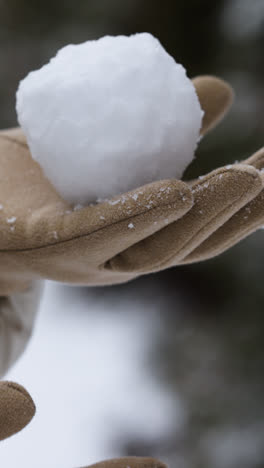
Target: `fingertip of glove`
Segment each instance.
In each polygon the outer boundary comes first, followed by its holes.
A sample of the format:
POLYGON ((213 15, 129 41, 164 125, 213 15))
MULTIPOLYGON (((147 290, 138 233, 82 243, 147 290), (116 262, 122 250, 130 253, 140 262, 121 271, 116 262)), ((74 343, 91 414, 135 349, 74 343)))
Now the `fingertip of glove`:
POLYGON ((216 126, 218 122, 222 119, 231 106, 234 98, 234 92, 232 87, 225 81, 217 77, 204 75, 205 76, 198 76, 192 80, 202 109, 204 113, 200 134, 203 135, 216 126))
POLYGON ((239 206, 249 202, 263 190, 264 179, 259 171, 253 167, 242 164, 233 164, 217 169, 198 181, 193 186, 193 192, 196 199, 207 198, 211 191, 214 197, 217 192, 217 201, 214 202, 220 204, 224 207, 227 204, 239 203, 239 206))
POLYGON ((21 385, 17 383, 9 381, 5 381, 0 383, 0 388, 2 386, 13 391, 23 395, 34 408, 35 408, 35 405, 32 399, 32 398, 26 389, 21 385))
POLYGON ((2 440, 13 435, 21 430, 31 421, 35 414, 36 410, 35 405, 30 395, 24 387, 16 383, 7 381, 8 382, 0 382, 0 422, 1 420, 0 429, 0 440, 2 440))
POLYGON ((263 178, 261 173, 256 167, 249 165, 241 163, 237 163, 239 164, 234 164, 230 166, 225 166, 224 169, 230 170, 235 173, 239 173, 243 178, 243 176, 254 181, 254 185, 256 186, 260 186, 260 188, 263 184, 263 178))
POLYGON ((167 465, 157 459, 150 457, 138 457, 132 456, 134 457, 125 457, 107 460, 82 468, 167 468, 167 465))
POLYGON ((241 163, 235 163, 237 164, 232 164, 221 167, 202 177, 194 184, 197 185, 202 182, 204 183, 213 179, 220 181, 221 177, 232 177, 234 181, 241 178, 250 182, 262 186, 262 178, 261 173, 258 169, 253 166, 241 163))
POLYGON ((5 130, 1 130, 0 133, 0 137, 13 143, 15 143, 19 144, 23 146, 27 146, 27 141, 25 136, 21 128, 20 127, 16 127, 14 128, 10 128, 5 130))
POLYGON ((264 146, 257 151, 250 157, 244 161, 243 160, 243 164, 251 165, 252 166, 261 171, 264 167, 264 146))
MULTIPOLYGON (((244 190, 244 195, 242 196, 247 196, 248 200, 249 201, 259 194, 263 190, 264 184, 264 179, 263 174, 253 166, 249 166, 245 164, 237 164, 233 166, 233 171, 239 174, 239 179, 237 182, 244 190)), ((234 182, 236 182, 236 178, 234 176, 234 182)))
POLYGON ((141 460, 138 466, 144 468, 167 468, 167 465, 163 462, 157 459, 150 457, 144 457, 146 458, 141 458, 141 460))

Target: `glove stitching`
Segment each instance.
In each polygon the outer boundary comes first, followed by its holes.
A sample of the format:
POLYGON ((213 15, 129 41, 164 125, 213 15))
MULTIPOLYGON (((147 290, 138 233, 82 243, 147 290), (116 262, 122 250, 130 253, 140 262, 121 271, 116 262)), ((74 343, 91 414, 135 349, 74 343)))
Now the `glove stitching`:
MULTIPOLYGON (((221 244, 221 251, 217 253, 214 254, 214 256, 220 255, 222 253, 239 242, 243 240, 249 235, 254 232, 255 232, 259 225, 258 223, 257 223, 253 225, 252 224, 250 228, 244 231, 242 237, 241 235, 237 235, 232 237, 232 240, 229 239, 229 241, 223 244, 221 244)), ((190 260, 191 263, 201 261, 212 258, 209 250, 208 255, 210 256, 203 256, 207 254, 202 254, 202 259, 198 259, 196 260, 192 258, 190 260)), ((185 257, 180 261, 184 262, 181 264, 185 264, 189 263, 188 261, 188 257, 195 253, 196 248, 199 248, 201 244, 200 244, 192 251, 185 257)), ((213 231, 215 232, 211 234, 213 234, 217 231, 213 231)), ((205 241, 209 239, 208 237, 205 241)))
POLYGON ((15 138, 12 138, 6 135, 0 135, 1 138, 12 143, 14 143, 25 148, 28 148, 28 144, 26 143, 21 142, 20 140, 16 140, 15 138))
MULTIPOLYGON (((53 243, 48 243, 44 245, 36 247, 21 249, 8 250, 4 249, 4 250, 0 249, 0 253, 11 253, 22 252, 35 251, 39 250, 56 245, 61 245, 71 241, 88 237, 102 231, 102 230, 107 229, 120 223, 127 222, 130 220, 136 220, 140 216, 144 215, 147 213, 152 213, 155 209, 164 208, 171 208, 171 213, 173 206, 174 202, 171 201, 165 204, 161 204, 158 206, 144 211, 133 216, 133 215, 112 223, 105 226, 100 227, 89 233, 84 234, 79 236, 72 237, 72 238, 53 243)), ((161 229, 165 226, 163 226, 159 229, 161 229)), ((192 205, 190 208, 191 209, 192 205)))
MULTIPOLYGON (((234 245, 241 241, 256 230, 259 226, 260 221, 256 220, 254 224, 251 223, 250 226, 245 227, 245 228, 242 235, 241 236, 241 231, 237 232, 238 233, 234 235, 233 234, 232 239, 228 239, 222 244, 221 245, 221 250, 222 251, 215 255, 217 255, 226 250, 233 245, 234 245)), ((196 249, 200 249, 198 248, 201 247, 203 243, 199 245, 192 251, 183 259, 188 261, 188 257, 195 253, 196 249)), ((239 214, 239 212, 236 212, 227 222, 231 219, 239 214)), ((204 240, 204 242, 205 242, 211 238, 209 237, 204 240)), ((215 231, 211 234, 213 235, 218 231, 215 231)), ((244 208, 245 207, 240 208, 243 210, 244 208)), ((218 229, 221 229, 222 225, 221 227, 218 229)), ((212 247, 214 248, 214 244, 212 247)), ((262 216, 264 216, 263 213, 262 216)))

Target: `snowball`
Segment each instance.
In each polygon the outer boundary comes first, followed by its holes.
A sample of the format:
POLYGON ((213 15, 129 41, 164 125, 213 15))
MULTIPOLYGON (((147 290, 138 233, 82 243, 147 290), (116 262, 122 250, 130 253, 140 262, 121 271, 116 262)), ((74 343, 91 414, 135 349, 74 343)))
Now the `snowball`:
POLYGON ((74 204, 84 204, 117 195, 152 181, 169 178, 180 178, 193 157, 197 143, 203 114, 193 85, 186 75, 185 69, 166 52, 157 39, 146 32, 129 36, 106 37, 76 45, 69 45, 61 49, 51 61, 40 69, 32 72, 20 83, 17 93, 17 107, 18 119, 27 138, 33 158, 41 165, 46 175, 64 199, 74 204))

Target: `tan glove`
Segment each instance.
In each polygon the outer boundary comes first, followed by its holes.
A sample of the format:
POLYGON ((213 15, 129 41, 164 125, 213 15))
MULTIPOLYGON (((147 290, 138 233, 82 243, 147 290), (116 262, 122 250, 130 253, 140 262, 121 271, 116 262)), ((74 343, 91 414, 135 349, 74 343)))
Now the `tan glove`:
POLYGON ((0 441, 22 430, 32 419, 35 413, 35 405, 29 393, 22 386, 12 382, 0 382, 0 441))
MULTIPOLYGON (((20 129, 0 131, 0 203, 2 207, 0 214, 0 295, 8 295, 15 291, 25 289, 33 279, 47 278, 73 284, 94 285, 114 284, 130 280, 141 274, 159 270, 180 263, 247 203, 258 195, 262 187, 261 173, 251 167, 240 165, 219 169, 191 185, 175 179, 155 182, 105 202, 74 211, 56 192, 52 185, 45 177, 40 167, 31 157, 24 135, 20 129)), ((203 134, 222 116, 231 101, 232 93, 228 85, 217 79, 202 76, 194 81, 201 104, 205 111, 203 134)), ((203 257, 216 255, 222 251, 222 236, 215 234, 219 241, 211 255, 203 252, 203 257)), ((234 243, 240 234, 235 234, 234 243)))
MULTIPOLYGON (((264 159, 263 150, 244 163, 218 169, 199 180, 188 184, 174 179, 156 182, 117 197, 110 201, 75 211, 59 196, 44 175, 37 163, 32 160, 24 136, 19 128, 0 133, 0 203, 2 207, 0 214, 0 295, 7 295, 28 287, 33 279, 47 278, 74 284, 112 284, 126 281, 145 273, 156 271, 178 264, 201 260, 217 255, 263 224, 262 193, 263 177, 260 171, 264 159)), ((212 128, 223 115, 231 103, 232 91, 224 82, 212 77, 201 77, 193 80, 204 112, 202 135, 212 128)))
MULTIPOLYGON (((22 292, 16 292, 8 297, 0 297, 0 377, 6 373, 9 368, 23 352, 32 332, 35 317, 42 294, 42 286, 41 282, 33 282, 28 289, 22 292)), ((35 406, 33 400, 25 389, 21 386, 12 382, 0 382, 0 440, 4 439, 20 430, 29 423, 35 413, 35 406)))

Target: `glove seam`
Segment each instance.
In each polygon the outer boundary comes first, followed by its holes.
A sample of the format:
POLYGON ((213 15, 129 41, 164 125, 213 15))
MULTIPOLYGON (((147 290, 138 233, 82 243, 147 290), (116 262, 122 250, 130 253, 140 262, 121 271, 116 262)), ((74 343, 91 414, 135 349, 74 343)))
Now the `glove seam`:
POLYGON ((0 139, 1 138, 12 143, 14 143, 25 148, 29 148, 28 147, 27 143, 24 143, 20 141, 15 139, 16 138, 12 138, 6 135, 0 135, 0 139))
MULTIPOLYGON (((238 244, 238 242, 243 241, 246 237, 252 233, 254 233, 258 227, 258 223, 257 222, 256 226, 250 228, 245 231, 244 232, 242 236, 237 235, 232 238, 232 241, 226 242, 227 243, 221 245, 221 250, 213 255, 214 257, 219 255, 227 250, 233 246, 238 244)), ((181 260, 183 265, 186 264, 195 263, 200 261, 209 260, 207 259, 213 258, 209 252, 209 257, 202 255, 202 259, 190 259, 190 261, 188 261, 188 257, 195 253, 196 248, 192 251, 185 257, 181 260)), ((205 241, 209 239, 208 237, 205 241)), ((199 245, 196 247, 199 248, 199 245)), ((214 234, 213 232, 212 235, 214 234)))
MULTIPOLYGON (((228 239, 225 243, 221 245, 221 251, 219 252, 214 255, 218 255, 232 246, 243 240, 249 235, 257 230, 259 226, 259 221, 255 221, 255 222, 252 226, 252 224, 246 228, 243 232, 242 236, 238 233, 230 239, 228 239)), ((183 259, 188 261, 188 257, 195 253, 195 250, 199 248, 203 243, 199 245, 183 259)), ((203 241, 205 242, 210 239, 210 237, 206 239, 203 241)), ((234 216, 238 213, 235 213, 230 219, 234 216)), ((214 231, 213 235, 217 231, 214 231)), ((243 209, 244 207, 240 208, 243 209)))
MULTIPOLYGON (((129 216, 121 220, 112 223, 105 226, 100 227, 89 233, 82 235, 70 238, 71 239, 66 239, 56 243, 52 243, 36 247, 21 249, 8 250, 4 250, 0 249, 0 253, 8 253, 29 252, 34 251, 57 245, 59 245, 79 239, 81 239, 95 234, 105 229, 109 229, 111 227, 123 222, 127 222, 131 220, 131 219, 136 220, 139 216, 143 216, 148 213, 152 213, 155 209, 162 208, 167 208, 173 205, 173 201, 170 202, 163 205, 161 204, 156 207, 146 210, 133 216, 129 216)), ((190 209, 192 208, 193 204, 189 208, 190 209)), ((165 226, 163 226, 159 229, 161 229, 165 226)), ((171 212, 173 211, 171 208, 171 212)))
MULTIPOLYGON (((264 154, 263 156, 261 155, 262 156, 258 157, 256 161, 256 162, 258 166, 260 162, 260 164, 261 168, 263 168, 264 162, 264 154)), ((264 169, 260 169, 255 165, 250 163, 251 162, 247 162, 247 161, 246 159, 245 164, 246 164, 252 167, 253 167, 261 172, 264 169)), ((247 160, 250 161, 251 158, 250 158, 247 160)))

